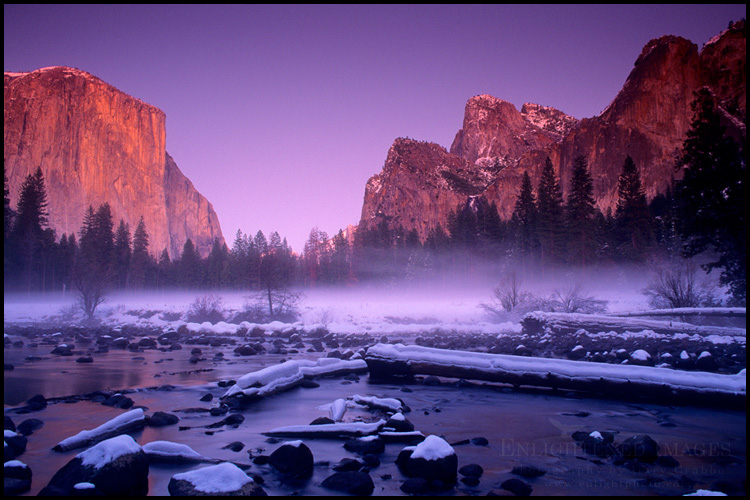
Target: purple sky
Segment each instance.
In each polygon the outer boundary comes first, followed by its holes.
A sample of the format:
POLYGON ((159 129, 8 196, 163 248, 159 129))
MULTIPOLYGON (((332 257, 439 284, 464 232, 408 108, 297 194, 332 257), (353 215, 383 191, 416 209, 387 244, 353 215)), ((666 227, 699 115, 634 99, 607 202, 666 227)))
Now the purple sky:
POLYGON ((513 103, 519 110, 524 101, 553 106, 578 118, 597 116, 620 90, 641 50, 650 39, 669 34, 683 36, 700 46, 746 14, 746 5, 689 5, 521 6, 501 5, 251 6, 4 6, 4 71, 26 71, 62 64, 87 71, 125 92, 165 111, 167 118, 167 149, 182 171, 213 204, 230 248, 238 228, 247 233, 278 231, 299 252, 314 226, 332 235, 359 220, 366 180, 381 170, 389 147, 397 136, 435 142, 449 149, 456 132, 461 128, 465 103, 472 96, 486 93, 513 103))

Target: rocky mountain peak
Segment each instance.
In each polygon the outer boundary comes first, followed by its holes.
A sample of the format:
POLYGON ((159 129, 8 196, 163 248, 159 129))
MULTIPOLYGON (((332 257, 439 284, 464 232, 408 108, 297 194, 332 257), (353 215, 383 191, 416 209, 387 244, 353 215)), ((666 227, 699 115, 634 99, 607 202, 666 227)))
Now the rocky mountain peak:
POLYGON ((528 120, 509 102, 487 95, 478 95, 467 101, 462 129, 457 133, 451 147, 450 152, 472 163, 477 163, 484 158, 516 159, 527 150, 546 146, 557 139, 556 135, 542 129, 528 120))
POLYGON ((524 103, 521 110, 522 116, 528 121, 543 130, 557 135, 561 139, 578 123, 578 119, 574 118, 555 108, 532 103, 524 103))
POLYGON ((484 94, 470 98, 466 103, 463 123, 448 152, 436 145, 394 143, 382 172, 371 179, 366 190, 361 223, 369 224, 376 217, 383 217, 394 225, 401 224, 408 231, 416 228, 422 238, 437 222, 443 224, 451 210, 478 194, 497 207, 501 218, 511 217, 524 172, 528 173, 536 187, 547 156, 551 159, 566 197, 574 159, 581 154, 587 159, 594 186, 594 197, 599 208, 605 211, 616 207, 618 179, 626 156, 630 155, 637 167, 648 199, 666 191, 675 176, 674 159, 682 145, 693 118, 691 104, 698 89, 707 86, 717 97, 732 135, 744 139, 746 112, 746 44, 745 23, 741 20, 707 43, 699 53, 696 45, 681 37, 668 35, 649 41, 635 60, 634 66, 624 85, 600 116, 578 120, 552 108, 529 103, 524 104, 520 112, 509 102, 484 94))

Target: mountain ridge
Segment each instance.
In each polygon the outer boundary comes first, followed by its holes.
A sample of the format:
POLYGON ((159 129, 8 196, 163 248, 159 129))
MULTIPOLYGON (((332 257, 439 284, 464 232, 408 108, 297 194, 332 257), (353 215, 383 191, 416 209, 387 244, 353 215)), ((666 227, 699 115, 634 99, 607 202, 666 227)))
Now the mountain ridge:
POLYGON ((436 172, 444 165, 461 165, 450 173, 457 184, 471 181, 464 174, 474 169, 485 170, 492 177, 482 192, 471 194, 455 192, 432 181, 432 174, 423 180, 417 175, 406 176, 410 166, 402 164, 395 169, 389 152, 383 169, 378 175, 378 196, 366 188, 359 226, 372 227, 383 217, 392 225, 402 224, 407 232, 415 228, 421 237, 438 224, 445 228, 451 210, 472 196, 480 195, 496 205, 499 215, 506 220, 511 217, 524 172, 528 172, 536 188, 546 157, 550 157, 566 197, 574 158, 579 155, 586 157, 592 177, 596 204, 603 212, 616 207, 618 179, 626 156, 630 155, 638 168, 647 197, 651 199, 667 190, 675 176, 674 161, 692 121, 691 103, 697 90, 707 85, 717 97, 730 133, 737 137, 745 137, 746 95, 746 35, 744 19, 715 37, 699 51, 696 45, 682 37, 667 35, 653 39, 645 44, 622 88, 600 115, 578 120, 552 108, 554 119, 550 129, 533 113, 541 108, 525 103, 520 112, 509 102, 486 94, 472 97, 467 101, 462 128, 458 131, 448 152, 433 165, 424 164, 413 172, 436 172), (410 197, 419 201, 410 208, 404 201, 410 197), (446 206, 445 199, 454 199, 456 205, 446 206), (420 217, 420 212, 431 214, 430 218, 420 217))

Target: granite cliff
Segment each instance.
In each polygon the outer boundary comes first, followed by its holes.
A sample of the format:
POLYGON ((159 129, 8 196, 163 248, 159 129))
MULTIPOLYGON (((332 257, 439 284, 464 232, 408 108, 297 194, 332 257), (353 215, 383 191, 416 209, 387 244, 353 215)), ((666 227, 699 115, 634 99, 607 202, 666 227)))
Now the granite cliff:
POLYGON ((208 253, 214 238, 223 239, 218 218, 211 205, 182 173, 166 151, 166 116, 161 110, 128 95, 88 73, 68 67, 50 67, 26 73, 4 73, 4 161, 11 194, 11 206, 15 206, 24 177, 40 166, 44 175, 48 201, 49 223, 59 236, 79 232, 86 207, 109 202, 116 224, 121 217, 134 230, 142 214, 149 234, 151 253, 157 254, 165 247, 172 258, 179 256, 185 241, 190 237, 203 255, 208 253))
MULTIPOLYGON (((744 21, 740 21, 712 39, 699 51, 696 45, 684 38, 667 36, 652 40, 645 45, 623 87, 600 116, 577 120, 556 109, 525 103, 520 112, 510 103, 487 95, 472 97, 466 104, 463 126, 456 135, 449 153, 435 144, 428 146, 440 154, 393 155, 404 146, 405 140, 399 138, 390 149, 383 171, 369 180, 366 188, 360 225, 370 226, 383 216, 393 225, 402 224, 407 231, 415 227, 422 236, 439 222, 445 227, 449 212, 470 196, 482 196, 495 203, 502 219, 511 217, 524 172, 528 172, 536 187, 546 156, 551 158, 566 197, 574 158, 579 155, 586 156, 593 180, 596 203, 604 211, 615 208, 617 201, 617 183, 626 156, 630 154, 638 168, 649 200, 667 189, 673 178, 675 156, 681 147, 693 117, 691 103, 697 90, 706 86, 718 97, 729 133, 737 137, 745 137, 746 100, 746 38, 744 21), (435 182, 440 178, 452 178, 452 184, 435 182)), ((427 143, 419 143, 414 148, 428 149, 427 143)))

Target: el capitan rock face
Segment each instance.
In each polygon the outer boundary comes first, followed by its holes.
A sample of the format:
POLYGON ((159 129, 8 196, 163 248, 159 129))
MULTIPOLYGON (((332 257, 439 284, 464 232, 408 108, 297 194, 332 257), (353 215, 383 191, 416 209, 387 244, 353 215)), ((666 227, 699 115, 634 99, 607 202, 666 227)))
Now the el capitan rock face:
POLYGON ((434 164, 421 155, 418 168, 407 154, 400 156, 398 169, 393 167, 392 153, 401 139, 392 146, 382 172, 368 181, 360 224, 371 225, 377 213, 394 225, 402 224, 407 231, 415 227, 422 238, 438 222, 446 221, 450 212, 471 195, 481 195, 496 205, 503 220, 511 217, 524 172, 528 172, 536 188, 546 157, 550 157, 560 179, 563 192, 567 196, 574 158, 579 155, 586 156, 593 182, 595 200, 600 210, 615 209, 619 176, 626 156, 631 156, 639 170, 648 199, 666 191, 673 179, 675 158, 681 147, 693 117, 691 106, 696 91, 707 85, 717 96, 729 133, 736 137, 745 137, 746 97, 746 38, 744 21, 740 21, 707 43, 700 52, 695 44, 680 37, 666 36, 652 40, 644 47, 621 91, 599 116, 578 120, 552 108, 525 103, 520 113, 511 103, 486 95, 473 97, 467 102, 463 126, 456 135, 450 151, 433 157, 434 164), (454 177, 475 187, 470 193, 436 183, 434 173, 439 171, 443 178, 454 177), (472 176, 483 181, 470 183, 472 176))
POLYGON ((17 204, 20 187, 26 176, 40 166, 45 177, 50 225, 59 236, 79 232, 86 208, 108 202, 112 208, 115 226, 122 217, 134 231, 139 219, 143 215, 149 236, 149 251, 157 255, 165 247, 172 258, 179 256, 186 239, 191 238, 201 253, 207 254, 214 238, 223 239, 217 216, 210 204, 181 172, 166 151, 165 114, 160 110, 126 94, 88 73, 67 67, 50 67, 28 73, 4 73, 4 161, 9 183, 12 207, 17 204))

